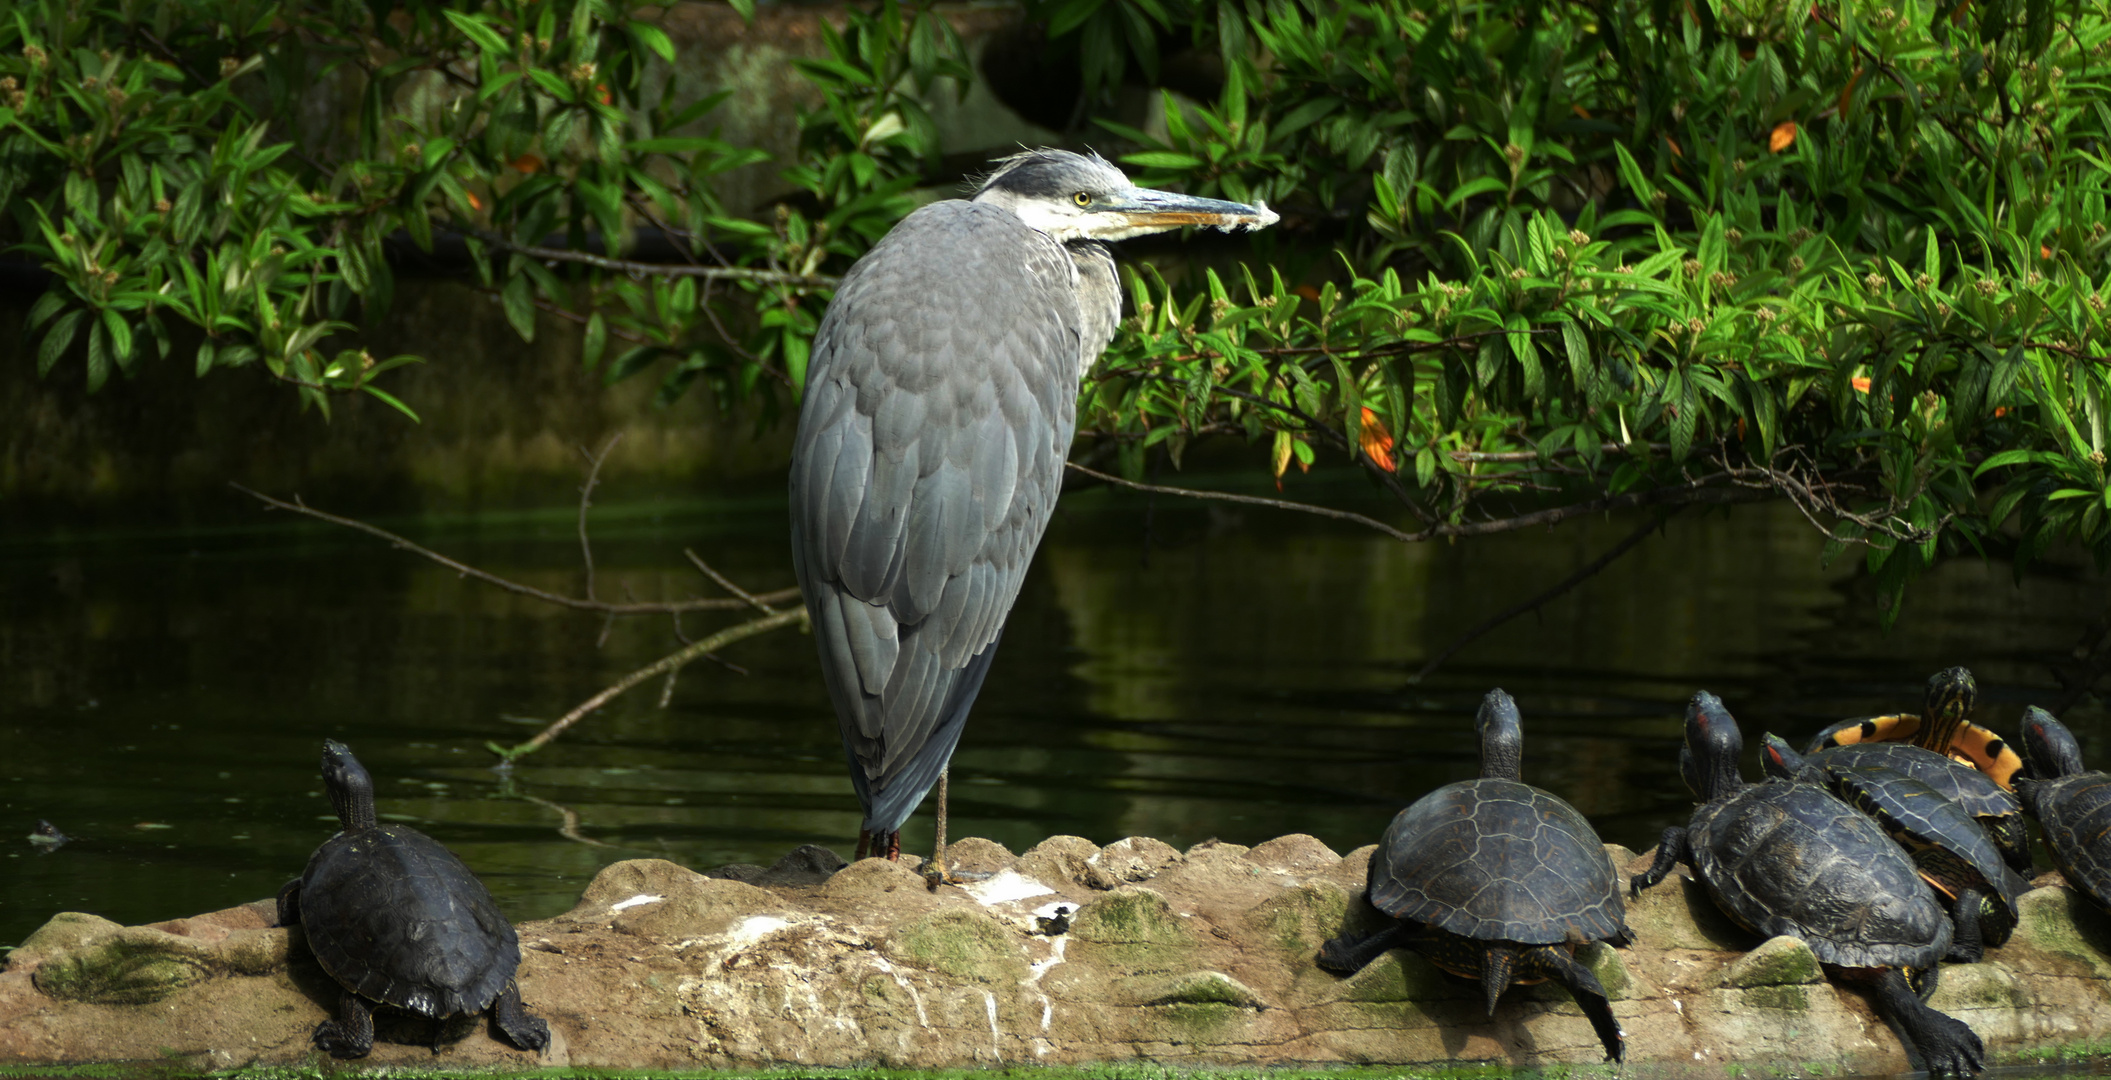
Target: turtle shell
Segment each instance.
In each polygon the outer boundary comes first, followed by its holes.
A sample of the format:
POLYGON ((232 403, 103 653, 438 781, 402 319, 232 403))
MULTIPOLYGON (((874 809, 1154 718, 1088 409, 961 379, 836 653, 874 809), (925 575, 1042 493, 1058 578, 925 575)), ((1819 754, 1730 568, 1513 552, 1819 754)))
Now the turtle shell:
POLYGON ((1468 939, 1542 945, 1628 939, 1616 872, 1600 838, 1579 812, 1555 795, 1522 782, 1486 778, 1450 784, 1431 792, 1397 814, 1370 861, 1368 900, 1386 915, 1425 924, 1468 939))
POLYGON ((1847 968, 1897 967, 1922 968, 1936 964, 1950 948, 1951 920, 1910 859, 1873 820, 1813 783, 1777 781, 1746 787, 1696 809, 1687 832, 1695 868, 1719 907, 1748 929, 1766 936, 1788 935, 1803 939, 1821 962, 1847 968))
MULTIPOLYGON (((1951 757, 1987 775, 2003 790, 2012 788, 2013 780, 2024 764, 2020 755, 1998 734, 1977 724, 1966 722, 1961 724, 1950 748, 1951 757)), ((1803 750, 1806 756, 1828 749, 1857 745, 1909 742, 1920 729, 1922 717, 1915 714, 1889 714, 1841 721, 1821 730, 1803 750)))
POLYGON ((317 960, 334 979, 360 996, 434 1017, 478 1013, 490 1007, 514 975, 519 959, 517 935, 478 878, 442 844, 410 827, 390 824, 338 834, 316 850, 303 875, 299 897, 300 921, 317 960))
POLYGON ((2095 771, 2071 774, 2053 779, 2027 781, 2021 789, 2041 824, 2045 845, 2067 880, 2101 909, 2111 912, 2111 775, 2095 771))
POLYGON ((1829 771, 1881 768, 1898 772, 1924 783, 1977 819, 2008 865, 2022 872, 2030 866, 2027 831, 2022 820, 2020 799, 1984 772, 1924 748, 1896 742, 1875 742, 1846 745, 1813 753, 1809 758, 1829 771))
POLYGON ((2011 925, 2016 917, 2017 879, 2007 866, 2002 853, 1978 821, 1962 807, 1920 779, 1880 764, 1845 765, 1832 755, 1820 754, 1816 758, 1824 767, 1831 789, 1840 797, 1876 820, 1915 857, 1925 879, 1952 896, 1966 886, 1999 898, 2011 925))

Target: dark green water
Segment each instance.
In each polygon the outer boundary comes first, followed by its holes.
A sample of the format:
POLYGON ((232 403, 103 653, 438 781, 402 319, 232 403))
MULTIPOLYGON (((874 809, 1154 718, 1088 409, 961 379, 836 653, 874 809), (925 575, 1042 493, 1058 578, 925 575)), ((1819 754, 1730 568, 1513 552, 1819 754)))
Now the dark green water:
MULTIPOLYGON (((1527 720, 1527 777, 1577 803, 1609 840, 1641 849, 1689 806, 1674 769, 1681 703, 1697 687, 1722 693, 1753 736, 1766 727, 1800 738, 1829 718, 1912 705, 1928 672, 1962 662, 1981 675, 1983 720, 2008 726, 2026 703, 2055 697, 2051 669, 2111 597, 2093 574, 2052 564, 2016 585, 2006 567, 1956 560, 1917 584, 1898 629, 1880 632, 1868 583, 1845 566, 1821 571, 1812 532, 1786 507, 1686 516, 1579 590, 1479 641, 1421 687, 1406 677, 1467 627, 1562 578, 1628 533, 1630 520, 1411 549, 1345 524, 1144 499, 1097 491, 1066 496, 954 765, 953 830, 1023 849, 1052 834, 1246 842, 1309 831, 1342 852, 1375 839, 1396 809, 1434 785, 1473 774, 1472 705, 1493 684, 1517 695, 1527 720)), ((430 831, 465 857, 516 920, 562 912, 601 865, 647 854, 702 868, 733 861, 768 862, 802 842, 850 849, 859 820, 809 639, 783 631, 726 650, 744 674, 705 664, 686 669, 663 710, 657 683, 619 700, 502 779, 483 743, 513 740, 677 644, 667 619, 617 622, 598 646, 601 621, 509 596, 354 534, 263 514, 231 495, 215 529, 48 535, 19 520, 0 531, 0 942, 16 942, 58 910, 83 910, 137 924, 271 896, 334 829, 314 766, 324 736, 347 740, 378 778, 383 813, 430 831), (79 839, 47 855, 25 840, 40 817, 79 839), (592 846, 560 836, 560 806, 574 810, 592 846)), ((621 504, 622 490, 604 489, 594 523, 602 597, 712 594, 680 556, 687 545, 754 590, 790 584, 781 497, 621 504)), ((569 490, 552 488, 549 513, 382 522, 476 565, 554 591, 581 587, 569 490)), ((2095 763, 2111 751, 2102 710, 2090 703, 2069 714, 2095 763)), ((1312 476, 1291 485, 1290 497, 1354 495, 1360 482, 1312 476)), ((911 851, 929 843, 927 810, 904 836, 911 851)))

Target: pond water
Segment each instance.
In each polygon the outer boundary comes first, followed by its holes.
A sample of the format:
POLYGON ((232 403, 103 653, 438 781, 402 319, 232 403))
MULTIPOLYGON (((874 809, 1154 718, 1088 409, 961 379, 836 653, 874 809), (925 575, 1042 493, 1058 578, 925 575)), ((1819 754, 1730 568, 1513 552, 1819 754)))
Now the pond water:
MULTIPOLYGON (((2006 566, 1956 559, 1917 583, 1897 629, 1881 631, 1868 580, 1845 564, 1821 570, 1814 533, 1785 506, 1686 514, 1579 589, 1477 641, 1419 686, 1408 677, 1467 628, 1560 580, 1626 535, 1639 519, 1570 524, 1558 530, 1410 547, 1335 521, 1098 491, 1066 495, 954 763, 952 831, 1023 849, 1052 834, 1246 842, 1307 831, 1342 852, 1375 840, 1394 811, 1434 785, 1475 774, 1472 708, 1490 685, 1515 693, 1526 719, 1526 777, 1576 803, 1608 839, 1641 850, 1691 805, 1674 770, 1682 702, 1697 687, 1722 693, 1747 728, 1803 736, 1831 718, 1913 705, 1928 672, 1962 662, 1982 678, 1982 720, 2010 726, 2024 704, 2055 697, 2051 669, 2111 597, 2097 576, 2053 561, 2017 584, 2006 566)), ((561 913, 601 865, 653 855, 696 867, 772 860, 804 842, 850 851, 859 820, 810 640, 791 630, 750 640, 683 672, 662 709, 658 682, 620 699, 502 777, 485 741, 511 742, 678 643, 666 618, 603 623, 497 591, 363 536, 270 513, 231 495, 213 528, 47 533, 11 521, 0 536, 0 943, 16 942, 58 910, 90 911, 128 924, 192 914, 272 895, 335 828, 315 768, 322 738, 346 740, 377 777, 383 815, 417 824, 464 856, 515 921, 561 913), (47 854, 25 839, 40 818, 78 839, 47 854), (568 808, 587 843, 559 834, 568 808)), ((685 545, 756 591, 790 584, 781 494, 649 500, 604 487, 593 523, 602 597, 712 595, 680 554, 685 545)), ((577 592, 582 581, 569 492, 552 489, 548 511, 379 521, 468 562, 546 589, 577 592)), ((1293 479, 1286 496, 1339 503, 1364 497, 1360 478, 1317 474, 1293 479)), ((2095 763, 2111 751, 2103 712, 2089 704, 2068 715, 2095 763)), ((929 845, 928 806, 904 834, 911 852, 929 845)))

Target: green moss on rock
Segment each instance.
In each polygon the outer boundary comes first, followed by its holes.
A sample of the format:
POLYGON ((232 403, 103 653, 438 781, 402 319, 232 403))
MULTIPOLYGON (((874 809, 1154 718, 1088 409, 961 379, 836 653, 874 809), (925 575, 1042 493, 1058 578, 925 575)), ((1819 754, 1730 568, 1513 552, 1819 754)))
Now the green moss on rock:
POLYGON ((1825 976, 1819 961, 1806 943, 1799 939, 1784 935, 1769 939, 1731 963, 1724 971, 1721 984, 1727 987, 1745 988, 1810 985, 1824 981, 1825 976))
POLYGON ((1217 971, 1195 971, 1159 983, 1144 992, 1145 1004, 1154 1005, 1194 1004, 1199 1005, 1223 1005, 1246 1009, 1258 1009, 1265 1006, 1256 992, 1236 979, 1217 971))
POLYGON ((959 978, 987 984, 1013 985, 1026 978, 1030 970, 1013 932, 980 910, 954 907, 933 912, 904 925, 891 939, 887 950, 902 960, 959 978))
POLYGON ((1259 904, 1246 915, 1247 924, 1265 943, 1298 955, 1315 955, 1324 942, 1351 929, 1352 922, 1363 922, 1356 916, 1367 910, 1349 890, 1331 882, 1315 881, 1300 885, 1259 904))
POLYGON ((163 934, 169 943, 153 942, 141 934, 126 934, 62 953, 45 961, 34 973, 33 982, 39 991, 53 998, 103 1005, 135 1005, 157 1002, 211 974, 210 966, 193 950, 173 946, 179 939, 163 934))

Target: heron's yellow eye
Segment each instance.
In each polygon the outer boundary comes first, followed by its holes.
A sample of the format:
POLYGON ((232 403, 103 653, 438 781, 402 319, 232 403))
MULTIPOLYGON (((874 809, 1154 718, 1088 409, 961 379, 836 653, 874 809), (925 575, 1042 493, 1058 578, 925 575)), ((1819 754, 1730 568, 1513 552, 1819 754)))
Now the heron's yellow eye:
POLYGON ((1085 207, 1090 205, 1092 201, 1092 197, 1089 193, 1080 191, 1073 196, 1074 203, 1080 207, 1085 207))

